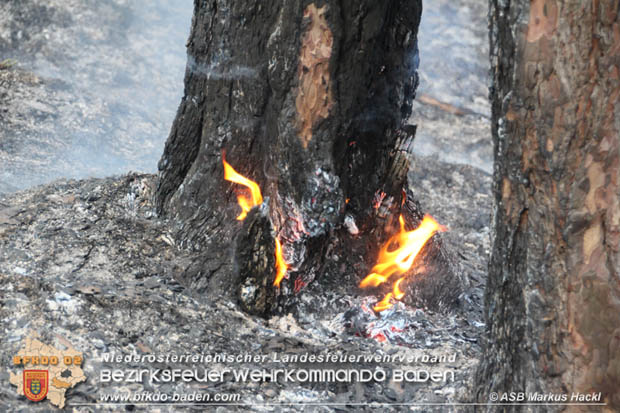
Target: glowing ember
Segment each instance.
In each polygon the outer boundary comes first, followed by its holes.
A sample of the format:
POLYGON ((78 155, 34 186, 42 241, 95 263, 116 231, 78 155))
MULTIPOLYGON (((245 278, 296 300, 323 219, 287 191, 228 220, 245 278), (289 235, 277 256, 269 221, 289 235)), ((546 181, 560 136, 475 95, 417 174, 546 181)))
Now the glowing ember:
MULTIPOLYGON (((237 195, 238 203, 242 210, 240 214, 236 219, 241 221, 245 219, 249 211, 255 206, 262 204, 263 200, 261 192, 257 183, 239 174, 231 165, 226 162, 224 155, 222 155, 222 160, 224 168, 224 179, 247 187, 250 191, 251 195, 251 200, 242 195, 237 195)), ((276 274, 274 282, 275 287, 279 287, 281 280, 285 277, 288 267, 282 255, 282 247, 280 241, 276 237, 275 242, 276 274)))
POLYGON ((275 254, 276 258, 276 277, 273 284, 279 288, 281 280, 285 277, 288 267, 282 256, 282 249, 280 241, 276 238, 275 242, 276 242, 275 254))
POLYGON ((252 207, 262 204, 263 200, 260 189, 257 183, 243 176, 236 171, 228 164, 222 155, 222 160, 224 168, 224 179, 247 187, 251 193, 251 200, 243 195, 238 195, 237 199, 242 211, 236 220, 243 220, 252 207))
MULTIPOLYGON (((376 287, 389 280, 394 274, 399 275, 405 274, 412 266, 416 257, 430 238, 438 231, 444 231, 447 229, 439 224, 429 215, 425 215, 419 227, 411 231, 406 231, 403 216, 399 216, 400 231, 389 239, 380 251, 377 264, 373 267, 371 273, 364 278, 360 283, 360 287, 376 287)), ((394 283, 393 292, 387 294, 380 302, 375 305, 374 310, 378 312, 388 309, 392 307, 391 299, 394 298, 398 300, 402 299, 404 295, 400 288, 401 283, 406 277, 401 277, 394 283)))

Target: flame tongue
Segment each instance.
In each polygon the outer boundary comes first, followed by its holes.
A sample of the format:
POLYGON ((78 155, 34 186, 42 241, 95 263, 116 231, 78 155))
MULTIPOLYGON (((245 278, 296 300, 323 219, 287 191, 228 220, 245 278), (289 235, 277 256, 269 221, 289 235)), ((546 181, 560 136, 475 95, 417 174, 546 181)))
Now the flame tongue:
POLYGON ((391 302, 390 301, 393 295, 393 293, 387 293, 385 297, 372 308, 376 311, 380 312, 390 308, 393 306, 391 302))
POLYGON ((404 291, 403 293, 400 289, 400 283, 403 281, 405 277, 403 277, 401 278, 395 282, 393 289, 393 293, 395 298, 398 300, 402 299, 404 296, 404 291))
POLYGON ((286 263, 283 258, 281 245, 280 240, 276 238, 275 242, 276 248, 275 247, 276 265, 276 277, 274 281, 274 285, 279 288, 281 280, 284 278, 287 271, 288 267, 286 263))
MULTIPOLYGON (((373 267, 372 272, 361 281, 360 287, 376 287, 389 280, 394 274, 399 275, 405 274, 412 266, 415 259, 426 243, 436 232, 447 230, 435 221, 430 215, 425 215, 419 227, 412 231, 406 231, 403 216, 399 216, 400 231, 389 239, 380 251, 377 264, 373 267)), ((394 283, 393 292, 387 294, 382 301, 376 304, 374 309, 379 312, 392 307, 390 300, 393 298, 400 300, 404 295, 400 288, 400 284, 407 276, 403 276, 394 283)))
MULTIPOLYGON (((224 168, 224 179, 244 186, 250 190, 251 196, 251 200, 242 194, 237 196, 238 203, 242 210, 240 214, 236 219, 240 221, 245 219, 249 211, 254 207, 263 203, 263 198, 259 187, 257 183, 239 174, 231 165, 226 162, 224 155, 222 155, 222 160, 224 168)), ((276 276, 273 284, 279 288, 281 280, 285 277, 288 267, 283 257, 281 244, 278 238, 275 238, 275 245, 276 271, 276 276)))
POLYGON ((222 157, 222 160, 224 168, 224 179, 244 186, 250 190, 251 196, 251 200, 242 195, 238 195, 237 199, 242 211, 236 219, 239 220, 243 220, 252 207, 262 204, 263 200, 261 192, 257 183, 241 175, 222 157))

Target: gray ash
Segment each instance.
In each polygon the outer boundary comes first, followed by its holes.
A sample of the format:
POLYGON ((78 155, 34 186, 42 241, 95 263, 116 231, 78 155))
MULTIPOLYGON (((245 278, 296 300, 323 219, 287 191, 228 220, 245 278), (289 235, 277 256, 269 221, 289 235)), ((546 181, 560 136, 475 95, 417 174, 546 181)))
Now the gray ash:
MULTIPOLYGON (((280 381, 255 383, 227 381, 215 386, 179 382, 156 386, 140 383, 131 384, 134 391, 221 392, 239 393, 243 402, 253 406, 221 407, 219 411, 272 411, 265 403, 333 403, 321 411, 397 411, 402 407, 379 403, 454 402, 467 400, 467 384, 480 354, 479 338, 482 331, 482 293, 488 246, 488 228, 479 226, 466 200, 475 200, 476 214, 490 213, 489 177, 467 166, 453 168, 426 159, 423 175, 467 182, 459 187, 434 186, 431 209, 451 228, 446 240, 459 254, 462 267, 472 286, 461 296, 461 305, 452 311, 441 313, 400 303, 378 315, 371 308, 383 294, 355 287, 369 269, 363 257, 346 257, 336 248, 329 253, 334 265, 323 275, 296 293, 296 306, 285 314, 265 319, 244 313, 236 302, 214 286, 199 295, 183 286, 182 272, 198 259, 196 253, 178 251, 168 223, 155 217, 151 200, 155 177, 151 175, 132 175, 116 178, 58 182, 0 198, 0 280, 2 303, 0 314, 6 344, 0 351, 3 358, 9 360, 29 332, 35 329, 48 344, 62 336, 84 353, 86 381, 74 389, 67 396, 67 404, 96 402, 101 392, 119 392, 119 385, 98 383, 103 353, 135 354, 267 354, 268 363, 236 363, 234 368, 289 368, 309 366, 272 360, 273 355, 299 354, 349 356, 419 356, 418 362, 323 363, 326 368, 382 369, 389 372, 401 369, 433 369, 454 374, 454 380, 436 382, 294 383, 280 381), (424 362, 423 355, 454 361, 424 362)), ((1 389, 0 410, 18 412, 23 403, 12 386, 1 389)), ((429 199, 424 192, 426 178, 419 178, 417 194, 424 204, 429 199)), ((279 406, 284 411, 303 410, 302 406, 279 406)), ((28 409, 44 411, 47 407, 43 404, 28 409)), ((100 411, 115 411, 116 407, 101 407, 100 411)), ((193 368, 192 363, 171 366, 193 368)))

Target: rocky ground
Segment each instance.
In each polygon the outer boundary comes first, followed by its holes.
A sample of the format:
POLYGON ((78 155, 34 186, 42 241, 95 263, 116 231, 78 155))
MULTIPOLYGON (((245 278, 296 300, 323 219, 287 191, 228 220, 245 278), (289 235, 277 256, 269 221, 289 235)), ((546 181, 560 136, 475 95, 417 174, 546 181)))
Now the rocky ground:
MULTIPOLYGON (((87 381, 67 391, 67 410, 77 412, 130 410, 177 411, 180 406, 81 405, 101 402, 101 394, 149 391, 241 394, 238 406, 213 406, 213 411, 455 411, 456 406, 423 406, 419 403, 457 403, 468 399, 468 382, 480 353, 480 335, 483 330, 482 300, 489 249, 492 156, 486 96, 486 4, 470 0, 426 2, 420 35, 421 83, 411 122, 419 125, 409 182, 424 208, 450 229, 443 235, 470 284, 457 311, 446 315, 400 305, 378 316, 368 309, 378 298, 358 289, 345 268, 328 282, 316 282, 301 291, 297 311, 266 320, 244 314, 227 294, 196 295, 182 285, 182 272, 198 258, 178 248, 165 221, 154 215, 151 199, 155 176, 132 173, 110 178, 56 181, 45 186, 31 187, 58 177, 104 176, 118 171, 154 169, 182 90, 176 67, 184 65, 184 53, 170 51, 186 33, 176 33, 177 25, 161 19, 163 8, 178 19, 190 19, 180 2, 124 0, 78 1, 9 0, 0 5, 0 293, 1 346, 0 407, 2 411, 50 411, 49 403, 27 404, 8 383, 9 362, 29 333, 37 332, 48 345, 67 341, 84 353, 87 381), (434 383, 347 383, 225 382, 215 385, 177 383, 154 385, 144 382, 129 384, 102 384, 99 375, 103 368, 193 368, 191 363, 147 363, 117 364, 103 362, 102 357, 113 352, 127 354, 267 354, 267 363, 211 364, 207 368, 264 368, 305 367, 273 361, 272 354, 323 354, 456 355, 455 362, 382 362, 323 364, 323 368, 428 369, 454 372, 454 381, 434 383)), ((185 408, 203 412, 204 405, 185 408)))

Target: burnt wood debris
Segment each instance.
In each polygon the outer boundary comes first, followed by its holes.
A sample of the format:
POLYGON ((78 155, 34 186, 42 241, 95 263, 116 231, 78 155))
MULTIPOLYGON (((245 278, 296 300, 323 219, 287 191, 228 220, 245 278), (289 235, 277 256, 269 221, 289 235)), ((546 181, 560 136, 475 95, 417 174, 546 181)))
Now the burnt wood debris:
MULTIPOLYGON (((245 311, 266 316, 280 312, 294 305, 296 292, 323 276, 334 248, 366 257, 365 270, 371 269, 382 244, 399 228, 398 219, 402 212, 408 231, 418 226, 423 215, 406 178, 416 126, 406 124, 418 82, 417 71, 418 58, 417 33, 421 11, 421 1, 292 2, 268 1, 249 6, 243 2, 197 2, 188 45, 188 61, 183 98, 159 164, 160 173, 156 196, 158 212, 177 222, 177 237, 185 248, 201 252, 201 257, 185 272, 185 282, 198 292, 234 292, 245 311), (226 160, 242 175, 259 184, 265 203, 251 211, 242 223, 235 219, 240 210, 235 199, 241 188, 223 179, 222 155, 225 151, 226 160), (281 240, 283 255, 289 266, 286 277, 276 288, 274 259, 276 240, 281 240)), ((441 235, 436 234, 421 253, 425 276, 404 279, 405 303, 437 309, 450 309, 456 305, 464 283, 449 252, 442 246, 441 235)), ((373 291, 380 296, 388 291, 389 283, 373 291)))

